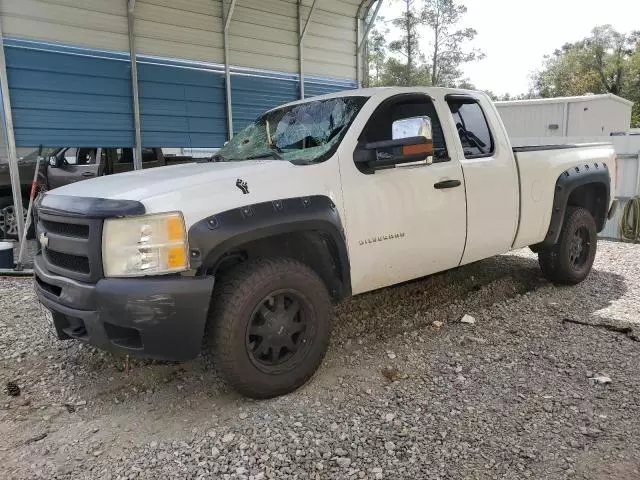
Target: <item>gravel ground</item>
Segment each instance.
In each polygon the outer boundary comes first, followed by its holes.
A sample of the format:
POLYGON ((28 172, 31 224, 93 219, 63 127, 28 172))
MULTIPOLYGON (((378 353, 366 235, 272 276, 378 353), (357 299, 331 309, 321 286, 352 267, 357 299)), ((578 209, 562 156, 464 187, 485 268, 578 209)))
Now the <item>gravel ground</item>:
POLYGON ((625 479, 640 478, 640 344, 634 330, 640 302, 640 246, 602 242, 592 276, 577 287, 554 287, 541 278, 534 256, 527 251, 497 257, 429 278, 353 298, 336 308, 335 336, 323 367, 308 385, 289 396, 262 402, 247 400, 228 390, 200 359, 182 365, 132 360, 127 373, 122 359, 75 342, 57 342, 44 322, 28 280, 0 278, 0 381, 15 381, 23 391, 19 397, 2 396, 0 404, 0 477, 15 479, 50 478, 186 478, 247 479, 366 478, 370 479, 463 478, 625 479), (464 314, 475 317, 475 324, 460 323, 464 314))

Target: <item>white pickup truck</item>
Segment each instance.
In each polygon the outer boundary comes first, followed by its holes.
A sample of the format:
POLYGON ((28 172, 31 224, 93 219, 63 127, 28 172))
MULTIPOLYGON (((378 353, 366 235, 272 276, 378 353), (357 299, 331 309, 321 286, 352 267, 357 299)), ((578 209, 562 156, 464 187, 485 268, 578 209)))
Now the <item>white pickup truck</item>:
POLYGON ((557 284, 576 284, 589 274, 596 252, 597 235, 617 205, 612 201, 616 164, 613 148, 607 144, 521 147, 512 149, 499 116, 488 97, 482 92, 435 88, 386 88, 353 90, 291 103, 265 113, 221 149, 213 162, 172 166, 93 179, 49 191, 38 206, 37 234, 41 247, 35 259, 35 286, 40 302, 49 310, 59 339, 78 339, 116 352, 183 361, 198 356, 202 343, 225 380, 242 393, 258 399, 289 393, 304 384, 320 365, 330 340, 332 301, 417 278, 527 246, 538 253, 543 275, 557 284))

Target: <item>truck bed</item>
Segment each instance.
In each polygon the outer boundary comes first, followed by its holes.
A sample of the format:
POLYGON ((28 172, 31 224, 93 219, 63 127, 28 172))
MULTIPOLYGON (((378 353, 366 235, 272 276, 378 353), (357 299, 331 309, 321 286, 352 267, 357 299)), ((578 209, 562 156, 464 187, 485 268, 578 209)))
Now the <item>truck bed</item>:
MULTIPOLYGON (((613 162, 613 151, 611 143, 590 143, 582 144, 538 145, 517 147, 513 148, 519 178, 520 192, 520 220, 513 248, 520 248, 541 242, 546 236, 550 222, 556 182, 563 172, 579 163, 583 165, 605 164, 611 173, 615 169, 613 162)), ((611 191, 615 191, 615 178, 611 178, 611 191)))

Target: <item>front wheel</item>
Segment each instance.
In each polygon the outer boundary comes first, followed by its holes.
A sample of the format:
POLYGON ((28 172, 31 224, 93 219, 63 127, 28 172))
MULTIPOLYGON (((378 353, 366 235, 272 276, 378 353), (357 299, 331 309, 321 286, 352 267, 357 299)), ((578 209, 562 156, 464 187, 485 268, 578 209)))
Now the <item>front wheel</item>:
MULTIPOLYGON (((16 210, 13 204, 11 202, 9 205, 0 208, 0 238, 10 239, 15 240, 19 239, 18 232, 16 214, 16 210)), ((29 228, 27 238, 33 238, 35 229, 32 222, 29 228)), ((24 223, 26 226, 27 216, 27 209, 23 207, 23 213, 24 223)))
POLYGON ((538 255, 539 263, 544 276, 553 283, 572 285, 582 282, 590 272, 595 258, 597 246, 597 232, 594 218, 588 210, 580 207, 568 207, 567 212, 560 236, 556 245, 542 249, 538 255))
POLYGON ((232 271, 215 287, 208 327, 207 338, 216 367, 225 381, 241 394, 257 399, 270 398, 294 391, 310 379, 320 365, 328 347, 331 328, 330 314, 331 306, 326 286, 316 273, 307 266, 292 259, 281 258, 277 259, 262 259, 238 266, 232 271))

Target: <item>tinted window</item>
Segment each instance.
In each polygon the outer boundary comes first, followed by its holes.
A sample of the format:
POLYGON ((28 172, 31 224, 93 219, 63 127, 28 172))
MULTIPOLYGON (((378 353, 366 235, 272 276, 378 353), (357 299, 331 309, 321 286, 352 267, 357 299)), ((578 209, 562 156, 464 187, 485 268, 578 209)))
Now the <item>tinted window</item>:
POLYGON ((464 100, 449 100, 448 102, 464 152, 465 158, 472 158, 484 156, 488 156, 494 153, 494 144, 488 123, 480 106, 477 102, 466 99, 464 100))
POLYGON ((153 162, 157 160, 156 155, 154 149, 150 148, 142 148, 141 152, 142 154, 142 162, 145 163, 149 162, 153 162))
MULTIPOLYGON (((129 148, 116 148, 117 163, 133 163, 133 149, 129 148)), ((145 163, 157 161, 156 155, 154 149, 150 148, 142 148, 141 152, 142 154, 142 162, 145 163)))
POLYGON ((130 148, 118 148, 116 149, 117 163, 133 163, 133 150, 130 148))

